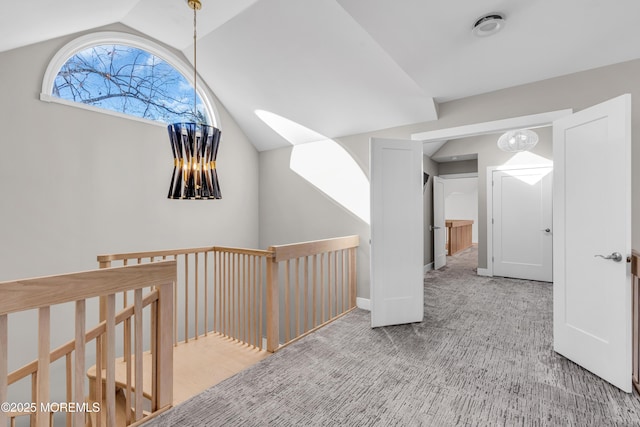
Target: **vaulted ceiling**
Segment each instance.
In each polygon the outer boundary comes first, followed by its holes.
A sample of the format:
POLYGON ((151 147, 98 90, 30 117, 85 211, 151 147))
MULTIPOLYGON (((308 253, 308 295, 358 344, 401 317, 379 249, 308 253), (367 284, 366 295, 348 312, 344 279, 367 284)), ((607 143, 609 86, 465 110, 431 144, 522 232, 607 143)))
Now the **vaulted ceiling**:
MULTIPOLYGON (((202 0, 203 8, 198 14, 198 71, 259 150, 273 149, 289 143, 258 118, 255 110, 265 110, 293 121, 327 137, 336 137, 437 119, 437 103, 633 59, 640 57, 640 1, 636 0, 208 0, 202 0), (505 28, 494 36, 478 38, 470 31, 477 18, 490 12, 501 12, 506 18, 505 28)), ((48 39, 119 22, 183 51, 187 58, 192 59, 192 13, 184 0, 113 0, 106 2, 79 0, 31 0, 27 2, 5 2, 0 20, 0 52, 48 39)))

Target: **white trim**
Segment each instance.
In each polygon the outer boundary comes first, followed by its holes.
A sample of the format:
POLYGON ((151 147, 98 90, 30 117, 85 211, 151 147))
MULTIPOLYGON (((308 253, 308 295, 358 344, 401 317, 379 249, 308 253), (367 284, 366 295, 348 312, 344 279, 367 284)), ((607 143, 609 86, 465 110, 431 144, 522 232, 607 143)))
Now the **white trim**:
POLYGON ((424 265, 423 270, 425 274, 430 271, 433 270, 434 263, 432 261, 430 264, 424 265))
POLYGON ((437 175, 441 178, 444 179, 454 179, 471 178, 475 178, 479 177, 478 172, 470 172, 468 173, 461 173, 451 174, 437 175))
MULTIPOLYGON (((43 77, 42 88, 40 97, 41 101, 60 103, 103 113, 108 110, 66 100, 51 96, 55 79, 59 71, 71 56, 84 49, 101 44, 120 44, 130 46, 144 50, 162 59, 175 68, 193 87, 193 67, 167 49, 147 39, 131 34, 119 32, 95 32, 76 38, 65 45, 57 52, 49 63, 43 77)), ((209 114, 213 126, 220 128, 219 116, 215 104, 211 101, 213 97, 209 90, 202 83, 202 79, 198 78, 196 90, 209 114)), ((120 113, 119 117, 134 119, 138 117, 120 113)), ((148 123, 148 120, 141 119, 148 123)), ((161 123, 164 127, 166 124, 161 123)))
POLYGON ((369 311, 371 310, 371 304, 370 299, 362 298, 357 296, 356 301, 356 306, 361 309, 369 311))
POLYGON ((566 109, 548 112, 511 118, 442 129, 417 133, 411 135, 411 140, 420 140, 424 142, 429 142, 456 139, 479 135, 495 133, 513 129, 547 126, 555 120, 566 116, 572 114, 573 109, 566 109))
MULTIPOLYGON (((412 134, 411 138, 415 140, 421 140, 425 143, 444 140, 457 139, 471 136, 495 133, 511 129, 537 127, 552 125, 554 121, 560 118, 568 116, 573 113, 573 109, 563 109, 549 112, 487 122, 467 125, 438 130, 424 132, 412 134)), ((479 269, 478 268, 478 275, 493 276, 492 265, 489 260, 492 255, 492 237, 490 220, 491 216, 487 211, 487 269, 479 269), (485 273, 481 274, 481 270, 485 273)), ((488 199, 490 193, 492 194, 491 188, 487 187, 487 209, 491 206, 488 199)), ((486 177, 487 185, 492 181, 486 177)))
POLYGON ((116 111, 85 104, 57 97, 43 93, 40 93, 40 100, 44 102, 55 103, 76 108, 87 110, 99 113, 140 122, 165 128, 168 127, 166 123, 161 122, 127 114, 116 111))
POLYGON ((478 268, 477 271, 477 275, 480 276, 489 277, 493 277, 493 274, 488 269, 478 268))

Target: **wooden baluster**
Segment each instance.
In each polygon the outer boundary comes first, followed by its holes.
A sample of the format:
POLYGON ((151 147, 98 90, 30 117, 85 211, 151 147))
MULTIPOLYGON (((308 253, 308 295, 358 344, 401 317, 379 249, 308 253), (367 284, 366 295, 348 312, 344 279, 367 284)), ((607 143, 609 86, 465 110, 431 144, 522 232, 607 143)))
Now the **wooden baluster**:
POLYGON ((226 251, 225 256, 226 265, 225 278, 225 303, 224 307, 225 313, 225 336, 231 336, 231 311, 232 313, 231 293, 232 285, 231 287, 232 270, 232 254, 226 251))
MULTIPOLYGON (((143 400, 143 318, 142 293, 142 289, 136 289, 134 292, 134 333, 135 353, 134 357, 135 367, 135 421, 142 419, 143 410, 142 406, 143 400)), ((130 414, 130 400, 127 403, 127 410, 130 414)), ((129 385, 130 378, 127 379, 129 385)), ((129 359, 129 365, 132 363, 129 359)), ((128 369, 130 372, 130 367, 128 369)))
POLYGON ((320 323, 324 323, 325 319, 325 296, 324 283, 325 285, 324 278, 324 254, 320 253, 320 284, 321 306, 321 319, 320 323))
MULTIPOLYGON (((332 312, 333 303, 332 292, 332 261, 331 252, 327 252, 328 270, 328 283, 327 281, 328 289, 328 319, 331 319, 333 317, 332 312)), ((334 268, 335 270, 335 265, 334 268)))
POLYGON ((290 328, 291 324, 290 305, 289 297, 290 289, 290 261, 286 259, 285 264, 285 320, 284 324, 285 330, 285 343, 290 340, 290 328))
POLYGON ((115 427, 116 423, 115 412, 115 363, 115 345, 116 341, 115 320, 115 294, 109 294, 106 300, 106 312, 107 316, 106 323, 106 394, 105 398, 106 402, 106 421, 107 427, 115 427))
MULTIPOLYGON (((266 290, 266 322, 267 344, 267 351, 274 352, 279 348, 279 301, 278 264, 275 258, 271 257, 266 260, 267 263, 266 268, 267 281, 266 290)), ((271 246, 268 250, 274 254, 275 249, 271 246)))
MULTIPOLYGON (((103 405, 103 396, 102 371, 102 367, 104 364, 103 359, 106 359, 106 354, 104 354, 102 350, 104 345, 106 345, 104 334, 101 334, 96 340, 96 377, 93 390, 90 390, 90 393, 93 393, 94 397, 92 400, 99 403, 101 407, 101 411, 104 410, 103 405), (101 357, 103 354, 105 357, 101 357)), ((96 427, 102 427, 102 421, 101 412, 96 415, 96 427)), ((106 315, 106 296, 105 298, 105 317, 106 315)))
POLYGON ((195 260, 194 283, 195 302, 194 307, 194 324, 195 330, 194 335, 195 339, 198 339, 199 333, 199 324, 198 320, 199 308, 199 297, 198 299, 199 290, 198 286, 199 272, 198 268, 199 264, 199 253, 194 253, 195 260))
POLYGON ((346 253, 343 248, 340 252, 341 257, 342 255, 342 260, 340 264, 340 284, 342 288, 342 314, 347 310, 347 284, 346 286, 347 281, 346 277, 347 273, 346 264, 346 253))
MULTIPOLYGON (((8 392, 8 337, 8 314, 0 314, 0 403, 7 402, 8 392)), ((0 411, 0 426, 6 426, 7 418, 7 413, 3 411, 0 411)))
MULTIPOLYGON (((174 346, 177 346, 178 340, 178 291, 178 284, 177 280, 173 283, 174 291, 174 305, 175 309, 173 313, 174 317, 173 322, 174 333, 173 336, 174 342, 174 346)), ((178 256, 177 254, 173 255, 175 261, 177 262, 178 256)))
MULTIPOLYGON (((76 301, 75 320, 75 365, 74 380, 75 378, 74 390, 75 402, 85 402, 85 385, 86 363, 85 359, 86 347, 86 300, 76 301)), ((85 425, 85 414, 79 411, 73 414, 74 422, 75 426, 81 426, 85 425)))
POLYGON ((37 427, 49 427, 49 412, 41 412, 41 403, 50 403, 50 359, 49 355, 50 351, 50 306, 38 308, 38 366, 37 389, 37 397, 36 404, 38 405, 36 419, 36 423, 37 427))
POLYGON ((300 282, 299 278, 300 270, 300 259, 298 256, 295 260, 295 327, 296 337, 300 336, 300 282))
MULTIPOLYGON (((65 366, 66 388, 66 402, 73 402, 73 371, 72 356, 70 352, 65 355, 65 366)), ((66 411, 65 418, 67 427, 72 427, 72 415, 71 411, 66 411)), ((50 424, 53 426, 53 423, 50 424)))
POLYGON ((308 325, 309 311, 308 303, 309 297, 308 299, 309 287, 309 257, 304 257, 304 290, 303 288, 304 295, 304 307, 303 311, 304 321, 304 332, 307 332, 309 329, 308 325))
POLYGON ((244 283, 245 303, 243 309, 245 313, 244 320, 245 318, 245 333, 244 342, 250 344, 251 340, 251 332, 250 328, 251 324, 251 320, 250 315, 251 315, 250 304, 250 290, 249 286, 250 270, 250 259, 249 255, 243 255, 244 273, 244 283))
MULTIPOLYGON (((259 261, 258 279, 257 283, 259 295, 258 300, 258 337, 258 341, 259 349, 262 350, 263 348, 263 322, 263 290, 262 267, 262 257, 259 261)), ((268 263, 272 260, 269 258, 265 258, 266 263, 268 263)), ((267 290, 269 285, 267 283, 267 290)))
POLYGON ((254 316, 253 309, 253 296, 252 292, 253 288, 253 280, 252 276, 253 272, 253 256, 248 254, 246 256, 247 267, 246 265, 246 282, 247 298, 246 300, 247 304, 245 308, 247 314, 246 315, 248 325, 247 326, 247 337, 246 344, 253 345, 252 337, 253 335, 253 320, 254 316))
POLYGON ((204 335, 207 336, 209 327, 208 314, 209 297, 208 296, 208 263, 209 253, 204 251, 204 335))
POLYGON ((240 293, 241 289, 240 264, 240 254, 234 254, 235 271, 236 271, 234 284, 235 316, 236 319, 234 331, 234 338, 239 340, 241 333, 241 318, 240 314, 241 302, 241 297, 240 293))
POLYGON ((317 307, 318 303, 317 298, 317 256, 318 255, 314 254, 312 260, 313 265, 312 266, 312 301, 313 309, 312 307, 313 314, 312 318, 313 322, 312 324, 314 328, 318 325, 317 320, 317 307))
POLYGON ((185 280, 184 284, 185 292, 184 291, 185 305, 184 303, 185 308, 184 319, 185 319, 184 332, 184 342, 188 344, 189 337, 188 330, 189 324, 188 326, 189 320, 189 300, 188 296, 189 280, 189 272, 188 267, 189 263, 188 258, 188 254, 184 254, 185 266, 185 280))
POLYGON ((252 264, 252 277, 251 281, 252 293, 251 308, 250 312, 252 313, 251 329, 252 327, 251 341, 253 346, 257 348, 257 303, 256 305, 257 297, 257 274, 258 256, 251 256, 252 264))
POLYGON ((132 402, 131 398, 132 394, 132 381, 131 338, 131 318, 124 319, 124 332, 123 337, 124 343, 123 347, 124 355, 123 359, 124 359, 126 375, 126 386, 124 391, 125 397, 125 417, 127 424, 131 423, 131 408, 132 402))
POLYGON ((339 315, 338 314, 338 295, 339 297, 338 288, 338 251, 333 251, 333 287, 334 291, 333 295, 334 301, 333 305, 335 309, 335 316, 339 315))
POLYGON ((172 404, 173 398, 173 350, 171 344, 171 323, 173 307, 171 303, 171 283, 157 286, 158 292, 156 330, 152 332, 157 337, 156 342, 157 346, 156 355, 153 359, 156 366, 153 370, 156 381, 154 388, 154 396, 156 400, 156 408, 163 408, 172 404))
POLYGON ((357 289, 357 248, 351 248, 349 251, 349 284, 350 304, 350 308, 356 307, 357 289))
POLYGON ((213 317, 213 332, 220 332, 220 311, 219 307, 220 295, 221 270, 220 257, 220 252, 216 251, 214 253, 214 286, 213 317))

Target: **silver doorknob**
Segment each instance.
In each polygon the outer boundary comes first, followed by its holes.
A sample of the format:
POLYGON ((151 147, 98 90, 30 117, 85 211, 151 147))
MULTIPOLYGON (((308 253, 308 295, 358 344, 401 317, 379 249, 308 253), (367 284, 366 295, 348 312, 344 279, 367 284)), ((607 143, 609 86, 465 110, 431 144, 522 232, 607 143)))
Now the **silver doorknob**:
POLYGON ((617 252, 614 252, 610 255, 605 256, 603 255, 594 255, 594 257, 600 257, 604 259, 608 259, 618 262, 622 261, 622 256, 621 254, 617 252))

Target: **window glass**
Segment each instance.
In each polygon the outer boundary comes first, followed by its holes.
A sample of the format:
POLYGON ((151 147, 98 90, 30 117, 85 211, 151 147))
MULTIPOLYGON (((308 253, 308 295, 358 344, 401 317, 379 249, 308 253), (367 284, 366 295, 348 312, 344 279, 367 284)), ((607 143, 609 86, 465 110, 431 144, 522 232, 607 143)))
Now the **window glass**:
POLYGON ((210 124, 210 118, 200 96, 196 96, 196 111, 194 115, 194 94, 193 87, 181 73, 164 60, 140 48, 117 44, 100 44, 79 51, 69 58, 59 70, 53 83, 51 96, 147 119, 168 123, 194 121, 210 124))

